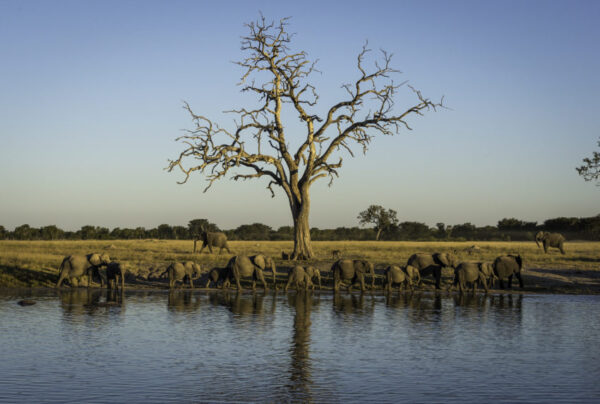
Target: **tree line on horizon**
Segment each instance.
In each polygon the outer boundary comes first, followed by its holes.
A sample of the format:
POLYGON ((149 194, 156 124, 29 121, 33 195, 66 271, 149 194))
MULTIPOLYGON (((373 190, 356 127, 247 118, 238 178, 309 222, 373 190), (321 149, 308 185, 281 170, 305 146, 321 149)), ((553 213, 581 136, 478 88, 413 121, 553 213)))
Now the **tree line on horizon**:
MULTIPOLYGON (((541 230, 561 233, 571 240, 600 240, 600 214, 592 217, 561 217, 545 220, 542 224, 511 218, 505 218, 499 221, 496 226, 483 226, 479 227, 469 222, 450 226, 439 222, 434 228, 420 222, 408 221, 390 224, 381 232, 378 228, 342 227, 331 229, 310 228, 311 238, 316 241, 375 240, 379 232, 379 240, 398 241, 516 241, 533 240, 535 233, 541 230)), ((292 226, 282 226, 276 229, 261 223, 245 224, 229 230, 223 230, 206 219, 193 219, 186 226, 172 226, 166 223, 150 229, 142 227, 110 229, 106 227, 87 225, 76 231, 65 231, 53 225, 37 228, 24 224, 11 231, 0 225, 0 240, 118 240, 147 239, 192 240, 204 229, 208 231, 223 231, 230 240, 294 241, 294 230, 292 226)))

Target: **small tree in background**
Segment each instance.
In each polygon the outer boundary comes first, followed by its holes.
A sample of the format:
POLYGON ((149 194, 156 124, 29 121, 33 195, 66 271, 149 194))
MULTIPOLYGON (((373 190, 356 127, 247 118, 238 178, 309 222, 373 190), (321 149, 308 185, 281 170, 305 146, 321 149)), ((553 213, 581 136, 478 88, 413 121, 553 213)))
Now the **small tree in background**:
POLYGON ((208 221, 207 219, 194 219, 189 221, 188 225, 189 233, 190 237, 194 238, 195 237, 199 237, 203 230, 207 232, 219 232, 220 230, 217 225, 208 221))
MULTIPOLYGON (((585 181, 590 181, 595 180, 597 184, 595 184, 600 186, 599 177, 600 179, 600 152, 594 151, 592 157, 583 159, 584 165, 576 168, 579 175, 583 177, 585 181)), ((600 146, 600 141, 598 141, 598 146, 600 146)))
POLYGON ((361 226, 372 224, 375 226, 376 236, 375 240, 379 240, 381 233, 391 229, 398 224, 397 212, 391 209, 386 210, 382 206, 376 205, 371 205, 368 209, 359 213, 358 218, 361 226))

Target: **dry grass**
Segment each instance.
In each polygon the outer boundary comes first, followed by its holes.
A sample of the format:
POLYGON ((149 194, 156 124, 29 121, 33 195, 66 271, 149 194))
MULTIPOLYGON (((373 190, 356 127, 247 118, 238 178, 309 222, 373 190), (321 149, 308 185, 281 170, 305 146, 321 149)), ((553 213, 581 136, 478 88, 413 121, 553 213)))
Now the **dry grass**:
MULTIPOLYGON (((379 272, 388 264, 405 264, 410 255, 417 252, 457 251, 461 260, 492 261, 497 256, 509 253, 521 254, 525 262, 525 278, 528 291, 600 293, 600 242, 572 242, 566 244, 567 255, 561 255, 556 249, 545 255, 533 242, 365 242, 347 241, 343 242, 312 242, 316 258, 310 262, 324 271, 328 271, 333 261, 330 251, 338 249, 344 258, 362 258, 374 262, 379 272), (480 246, 479 250, 471 255, 464 251, 473 244, 480 246)), ((152 267, 166 266, 173 261, 194 260, 206 268, 224 266, 231 256, 225 252, 220 256, 215 253, 192 254, 193 241, 153 240, 115 240, 95 241, 0 241, 0 287, 38 287, 53 286, 57 278, 58 267, 64 256, 72 254, 84 254, 92 252, 106 252, 114 259, 121 261, 133 273, 152 267)), ((281 260, 281 251, 292 251, 293 242, 249 241, 232 241, 230 245, 233 253, 251 255, 261 252, 276 259, 279 273, 285 273, 294 263, 281 260)), ((447 278, 453 275, 444 271, 447 278)))

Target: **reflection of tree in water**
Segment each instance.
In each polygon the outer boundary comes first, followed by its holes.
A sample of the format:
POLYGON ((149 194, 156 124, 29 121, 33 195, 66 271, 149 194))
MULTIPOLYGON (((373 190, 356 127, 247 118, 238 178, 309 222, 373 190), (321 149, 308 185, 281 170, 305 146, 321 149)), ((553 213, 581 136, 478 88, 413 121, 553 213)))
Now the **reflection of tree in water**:
POLYGON ((290 381, 290 385, 293 401, 297 401, 308 402, 312 401, 310 388, 312 384, 311 375, 311 366, 309 354, 310 340, 310 328, 311 324, 310 317, 313 301, 311 293, 301 291, 300 292, 287 295, 289 306, 294 308, 295 312, 294 318, 292 343, 290 349, 291 358, 290 381))
POLYGON ((199 297, 194 294, 191 290, 178 290, 170 289, 168 296, 168 310, 174 312, 189 312, 196 311, 200 306, 201 301, 199 297))

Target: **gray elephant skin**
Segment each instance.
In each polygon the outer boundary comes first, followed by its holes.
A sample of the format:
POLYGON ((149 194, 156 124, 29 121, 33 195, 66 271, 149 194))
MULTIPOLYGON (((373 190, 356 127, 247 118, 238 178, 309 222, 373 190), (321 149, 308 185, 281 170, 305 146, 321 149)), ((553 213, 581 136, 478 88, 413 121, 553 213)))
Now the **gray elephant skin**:
POLYGON ((488 290, 488 279, 486 275, 482 270, 482 263, 474 262, 461 262, 455 270, 455 276, 453 284, 454 286, 458 285, 461 293, 463 294, 469 282, 472 286, 472 292, 476 294, 478 282, 482 284, 487 294, 488 290))
POLYGON ((197 241, 202 241, 202 246, 199 252, 200 255, 204 249, 204 248, 208 247, 210 253, 212 254, 212 247, 219 248, 219 256, 224 248, 231 254, 227 241, 227 237, 225 233, 219 232, 209 232, 203 231, 198 238, 194 240, 194 248, 193 252, 196 253, 197 241))
POLYGON ((314 285, 312 282, 311 277, 307 272, 302 266, 296 266, 292 268, 289 274, 287 283, 285 287, 286 293, 291 284, 295 285, 296 290, 300 290, 300 286, 303 285, 305 290, 308 290, 309 288, 314 289, 314 285))
POLYGON ((398 292, 403 288, 410 288, 411 292, 413 289, 412 282, 410 278, 407 273, 400 266, 394 265, 389 265, 384 271, 384 289, 391 293, 393 284, 398 285, 398 292))
POLYGON ((311 281, 316 278, 319 290, 320 290, 322 285, 321 282, 321 274, 319 269, 313 266, 306 266, 305 270, 309 277, 310 277, 311 281))
POLYGON ((559 249, 562 254, 565 254, 564 247, 565 238, 562 234, 558 233, 552 233, 541 231, 535 235, 536 245, 540 248, 539 242, 542 242, 543 248, 545 253, 547 253, 550 247, 559 249))
POLYGON ((419 270, 411 265, 408 265, 403 268, 404 271, 407 275, 413 285, 417 286, 420 284, 421 278, 419 270))
POLYGON ((276 267, 272 259, 261 254, 253 256, 238 255, 231 258, 227 265, 231 272, 230 275, 231 279, 235 282, 238 290, 242 290, 240 282, 242 278, 248 277, 252 277, 252 289, 255 290, 256 286, 256 281, 258 280, 262 283, 265 290, 268 288, 264 278, 264 274, 263 271, 268 268, 273 272, 273 285, 276 290, 276 267))
POLYGON ((56 285, 58 289, 66 278, 73 287, 73 279, 79 280, 82 276, 87 275, 88 277, 88 288, 93 274, 95 274, 101 278, 101 284, 103 284, 103 279, 100 275, 98 269, 101 266, 108 265, 110 262, 110 258, 107 254, 103 254, 91 253, 93 254, 81 255, 71 255, 64 258, 59 268, 59 278, 56 285))
POLYGON ((440 289, 442 270, 443 267, 450 267, 454 269, 459 264, 457 256, 451 252, 449 253, 435 253, 431 254, 427 253, 417 253, 412 255, 407 262, 407 266, 412 266, 418 269, 421 277, 429 275, 433 275, 435 279, 435 285, 436 289, 440 289))
POLYGON ((362 260, 341 259, 337 261, 332 265, 331 270, 333 274, 334 282, 334 291, 337 292, 342 281, 349 281, 348 291, 350 291, 355 283, 360 283, 361 291, 365 291, 365 285, 364 278, 367 273, 371 273, 371 288, 374 288, 374 265, 368 261, 362 260))
POLYGON ((501 289, 504 289, 504 285, 503 280, 508 277, 508 288, 511 288, 512 280, 513 276, 516 276, 522 289, 524 286, 523 281, 521 276, 521 272, 523 269, 523 261, 520 255, 506 255, 504 256, 500 256, 496 258, 493 264, 494 273, 497 277, 499 281, 501 289))
POLYGON ((224 268, 212 268, 208 273, 204 273, 201 278, 201 284, 203 283, 205 288, 209 288, 211 285, 211 281, 216 289, 220 284, 222 289, 229 288, 232 276, 231 275, 231 269, 226 267, 224 268))
POLYGON ((107 266, 106 273, 108 288, 112 290, 113 282, 115 289, 119 290, 118 284, 120 280, 121 286, 121 290, 124 290, 124 277, 125 272, 122 267, 121 263, 112 261, 107 266))
POLYGON ((178 262, 171 263, 166 270, 161 276, 167 275, 169 280, 169 289, 175 288, 176 282, 180 281, 184 284, 187 279, 191 288, 194 288, 193 280, 198 279, 202 274, 201 266, 191 261, 188 261, 183 264, 178 262))

